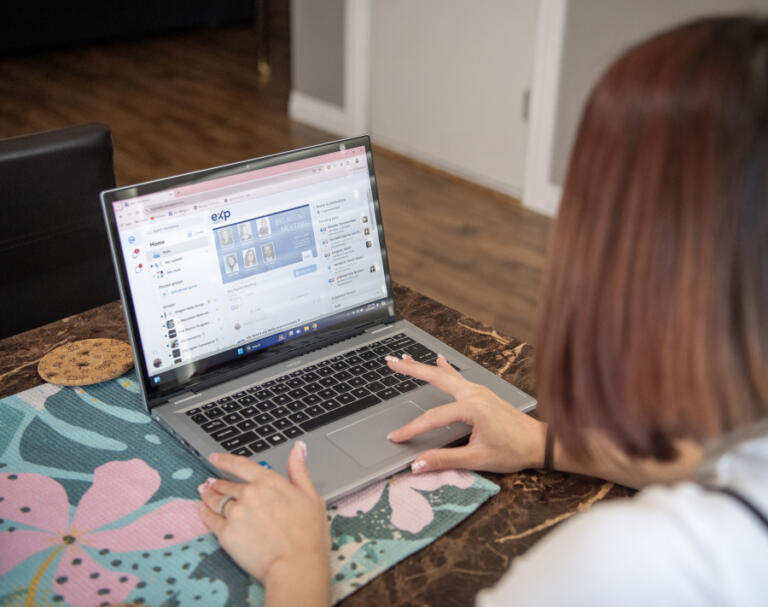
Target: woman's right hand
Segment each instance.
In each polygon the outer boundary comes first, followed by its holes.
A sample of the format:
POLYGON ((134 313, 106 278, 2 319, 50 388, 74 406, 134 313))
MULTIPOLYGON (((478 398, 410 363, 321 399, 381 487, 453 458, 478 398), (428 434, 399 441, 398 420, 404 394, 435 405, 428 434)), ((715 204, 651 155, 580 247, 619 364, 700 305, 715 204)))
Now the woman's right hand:
POLYGON ((403 359, 386 356, 388 366, 394 371, 426 381, 455 398, 454 402, 431 409, 402 427, 391 432, 388 438, 394 442, 404 442, 421 433, 457 422, 463 422, 473 427, 468 444, 460 447, 436 449, 427 451, 418 456, 411 466, 412 472, 417 473, 444 469, 459 468, 505 473, 518 471, 523 469, 541 467, 543 461, 546 425, 523 413, 497 396, 488 388, 468 381, 440 355, 435 366, 418 363, 406 355, 403 359))

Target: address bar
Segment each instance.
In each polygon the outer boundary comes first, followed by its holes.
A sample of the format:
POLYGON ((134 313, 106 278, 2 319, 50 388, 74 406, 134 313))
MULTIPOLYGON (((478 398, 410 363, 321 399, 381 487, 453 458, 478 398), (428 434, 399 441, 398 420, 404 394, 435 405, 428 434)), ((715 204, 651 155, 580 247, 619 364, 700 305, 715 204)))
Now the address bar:
POLYGON ((319 182, 338 177, 335 169, 328 170, 317 167, 308 167, 294 171, 230 186, 225 186, 171 201, 158 203, 144 207, 145 213, 149 214, 173 209, 179 206, 184 206, 203 201, 211 201, 212 193, 216 195, 215 203, 219 204, 222 198, 232 196, 240 192, 247 192, 251 194, 255 192, 263 193, 263 190, 272 189, 281 189, 276 187, 286 183, 297 182, 296 186, 319 182))

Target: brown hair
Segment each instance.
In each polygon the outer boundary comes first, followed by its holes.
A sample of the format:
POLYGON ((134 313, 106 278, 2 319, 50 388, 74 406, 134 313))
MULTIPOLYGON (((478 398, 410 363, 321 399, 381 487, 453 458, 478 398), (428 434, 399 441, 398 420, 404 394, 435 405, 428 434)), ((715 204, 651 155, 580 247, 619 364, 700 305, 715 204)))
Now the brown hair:
POLYGON ((630 455, 668 459, 675 456, 674 439, 704 439, 755 419, 768 413, 768 20, 739 17, 701 20, 663 33, 628 51, 604 73, 588 100, 572 154, 558 218, 552 234, 537 343, 538 394, 543 414, 566 450, 584 454, 583 429, 600 428, 630 455))

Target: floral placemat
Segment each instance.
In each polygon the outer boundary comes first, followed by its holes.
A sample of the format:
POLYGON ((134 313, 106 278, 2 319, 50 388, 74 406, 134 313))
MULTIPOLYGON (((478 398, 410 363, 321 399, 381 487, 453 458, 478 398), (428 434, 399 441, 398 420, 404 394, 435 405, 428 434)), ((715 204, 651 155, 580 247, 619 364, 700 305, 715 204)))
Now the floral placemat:
MULTIPOLYGON (((46 384, 0 400, 0 607, 50 605, 85 607, 123 603, 222 607, 263 604, 263 587, 231 561, 197 517, 197 486, 209 476, 204 466, 156 425, 144 411, 133 373, 115 380, 82 388, 65 388, 46 384)), ((369 486, 327 508, 333 543, 331 556, 333 602, 337 602, 391 566, 435 540, 498 492, 498 486, 474 473, 451 471, 414 476, 407 472, 369 486)))

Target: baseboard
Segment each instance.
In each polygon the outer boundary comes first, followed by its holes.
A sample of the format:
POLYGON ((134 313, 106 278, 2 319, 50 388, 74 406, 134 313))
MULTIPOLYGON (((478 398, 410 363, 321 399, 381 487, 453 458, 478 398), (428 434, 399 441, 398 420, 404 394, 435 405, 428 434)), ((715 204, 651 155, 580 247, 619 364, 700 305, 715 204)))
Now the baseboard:
POLYGON ((372 134, 373 143, 388 149, 400 155, 411 158, 421 163, 432 166, 442 171, 456 176, 464 180, 473 182, 484 187, 518 199, 522 198, 523 187, 516 184, 511 184, 495 179, 458 165, 445 161, 427 153, 412 149, 410 146, 401 144, 386 137, 372 134))
POLYGON ((288 104, 288 115, 291 119, 328 132, 334 135, 345 137, 362 134, 352 130, 350 117, 342 107, 315 98, 296 91, 291 91, 288 104))

